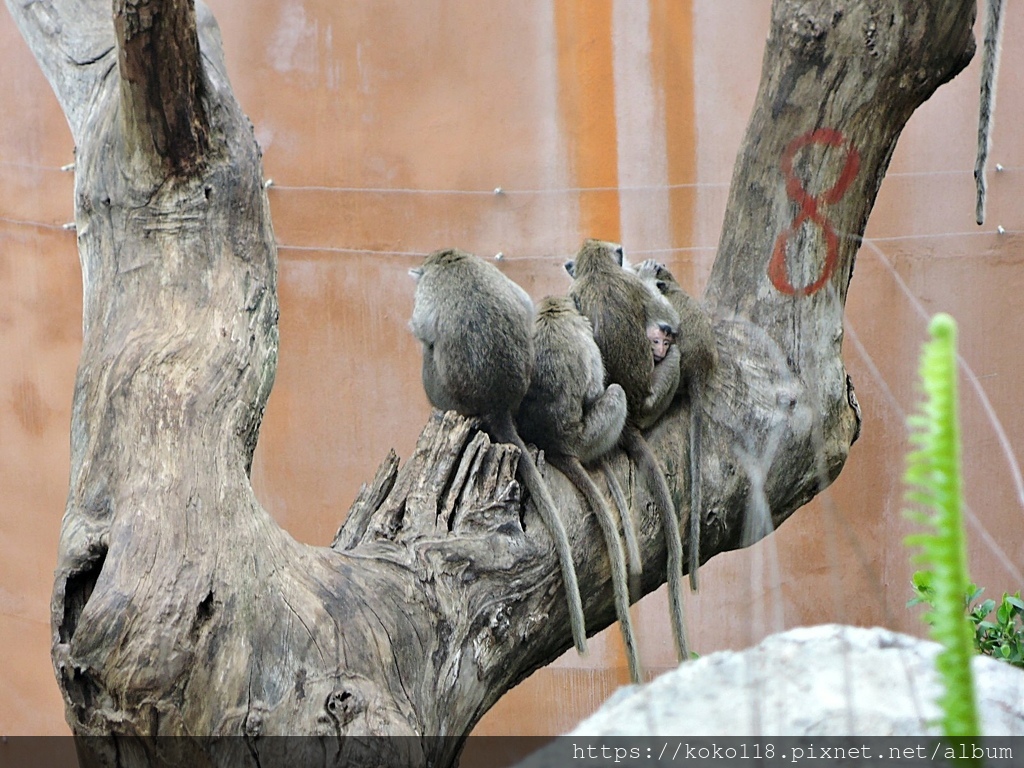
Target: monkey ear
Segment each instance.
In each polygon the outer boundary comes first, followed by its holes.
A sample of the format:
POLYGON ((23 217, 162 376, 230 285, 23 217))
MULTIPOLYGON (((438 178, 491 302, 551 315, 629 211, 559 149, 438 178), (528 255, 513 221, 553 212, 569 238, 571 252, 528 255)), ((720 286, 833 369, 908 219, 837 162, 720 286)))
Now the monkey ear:
POLYGON ((419 281, 423 274, 423 268, 412 268, 408 270, 408 274, 416 281, 419 281))
POLYGON ((622 267, 625 259, 623 246, 617 245, 615 248, 615 257, 619 266, 622 267))
POLYGON ((574 305, 577 311, 582 315, 583 313, 582 307, 580 299, 578 295, 574 293, 571 296, 574 305))
POLYGON ((667 287, 667 283, 661 280, 657 280, 655 284, 657 289, 661 293, 665 293, 667 287))
POLYGON ((571 277, 575 278, 575 260, 568 260, 563 265, 566 271, 571 277))

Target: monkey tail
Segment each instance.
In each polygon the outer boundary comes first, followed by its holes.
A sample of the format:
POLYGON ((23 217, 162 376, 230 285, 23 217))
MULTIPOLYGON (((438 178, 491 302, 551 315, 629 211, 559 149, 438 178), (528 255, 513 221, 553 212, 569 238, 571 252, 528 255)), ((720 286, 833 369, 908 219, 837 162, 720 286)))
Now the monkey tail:
POLYGON ((571 628, 575 647, 578 653, 584 656, 587 652, 587 640, 582 602, 573 558, 567 535, 547 486, 514 425, 510 414, 505 414, 503 418, 490 424, 496 439, 516 445, 521 453, 517 471, 522 482, 533 498, 540 515, 552 538, 558 558, 565 588, 571 628))
POLYGON ((631 577, 638 578, 642 572, 642 558, 637 537, 636 530, 623 490, 607 459, 602 457, 601 465, 608 487, 621 519, 628 558, 628 569, 631 577))
POLYGON ((1002 35, 1004 0, 987 0, 983 43, 977 154, 974 173, 976 184, 976 220, 979 225, 984 224, 987 189, 985 173, 991 142, 991 136, 995 105, 996 84, 1000 53, 1000 43, 1002 35))
POLYGON ((630 676, 633 683, 641 683, 642 671, 639 659, 638 647, 630 615, 630 600, 624 552, 618 534, 618 528, 609 508, 599 489, 575 456, 550 455, 549 462, 563 473, 579 490, 596 516, 608 549, 615 607, 623 639, 630 676))
POLYGON ((689 660, 690 656, 686 636, 682 592, 683 553, 678 518, 663 471, 645 439, 634 425, 627 423, 622 433, 621 443, 627 453, 649 479, 654 497, 661 511, 667 551, 667 578, 670 616, 678 659, 682 662, 689 660))
POLYGON ((698 384, 694 378, 688 384, 690 405, 689 438, 689 478, 690 498, 688 556, 690 590, 696 592, 699 588, 699 580, 701 529, 703 519, 701 507, 701 486, 700 477, 701 455, 700 442, 702 417, 697 396, 698 384))

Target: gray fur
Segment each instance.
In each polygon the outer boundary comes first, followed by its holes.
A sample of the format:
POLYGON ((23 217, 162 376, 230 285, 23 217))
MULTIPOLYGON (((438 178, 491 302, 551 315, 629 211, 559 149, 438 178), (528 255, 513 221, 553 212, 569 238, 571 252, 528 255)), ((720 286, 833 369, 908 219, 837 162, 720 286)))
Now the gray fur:
POLYGON ((549 297, 541 302, 534 324, 535 368, 528 391, 520 407, 517 422, 522 436, 547 451, 555 451, 589 462, 602 456, 616 446, 626 417, 625 394, 619 385, 604 386, 605 374, 600 352, 594 340, 590 321, 578 312, 569 298, 549 297))
POLYGON ((606 380, 623 386, 627 402, 627 422, 622 434, 621 445, 650 483, 652 495, 660 509, 668 554, 667 573, 671 619, 678 657, 682 660, 689 659, 682 603, 682 572, 683 560, 678 518, 664 474, 648 444, 639 431, 653 388, 655 366, 646 332, 648 324, 658 313, 656 299, 640 279, 622 266, 625 260, 622 247, 617 244, 587 239, 567 269, 575 279, 569 293, 583 313, 590 319, 606 370, 606 380))
POLYGON ((636 274, 644 283, 664 297, 672 306, 678 318, 678 329, 675 347, 679 349, 681 381, 684 385, 693 379, 704 380, 717 365, 717 349, 710 319, 698 301, 685 292, 666 266, 652 260, 645 260, 636 269, 636 274))
POLYGON ((710 319, 698 302, 684 291, 666 266, 650 259, 641 263, 637 269, 638 276, 649 286, 664 296, 674 307, 680 320, 679 332, 675 347, 679 351, 681 388, 688 396, 690 407, 689 456, 690 513, 689 518, 689 577, 691 588, 697 591, 699 584, 700 548, 702 523, 700 468, 701 412, 698 400, 718 362, 717 349, 710 319))
POLYGON ((452 249, 430 253, 421 268, 409 272, 418 281, 410 327, 423 346, 422 378, 426 393, 433 407, 482 418, 495 440, 515 444, 521 452, 517 470, 521 482, 529 492, 553 540, 564 580, 574 643, 579 653, 587 653, 585 622, 574 564, 567 536, 547 487, 511 419, 528 389, 534 363, 532 302, 526 292, 491 264, 463 251, 452 249))
POLYGON ((623 531, 628 559, 629 573, 631 577, 630 584, 631 593, 639 589, 639 578, 642 574, 642 558, 635 527, 629 512, 629 507, 621 486, 608 460, 602 460, 601 466, 609 491, 620 514, 623 524, 623 531))
POLYGON ((608 381, 620 384, 625 392, 628 406, 627 420, 634 422, 642 412, 645 401, 651 394, 654 365, 646 332, 649 306, 654 304, 645 286, 636 276, 621 268, 622 246, 595 240, 586 240, 574 261, 574 280, 569 294, 592 323, 594 336, 600 350, 608 381))
POLYGON ((615 603, 632 680, 640 683, 641 671, 637 646, 629 612, 630 600, 625 558, 615 520, 604 498, 580 461, 598 460, 617 445, 626 417, 626 398, 618 384, 604 385, 605 372, 589 320, 577 311, 572 300, 565 297, 548 297, 541 301, 534 324, 535 368, 529 389, 520 406, 517 420, 521 435, 544 450, 549 462, 563 472, 583 495, 596 516, 608 549, 615 603))
MULTIPOLYGON (((648 429, 660 419, 668 409, 676 395, 680 381, 680 353, 678 343, 674 343, 664 359, 654 364, 651 395, 645 400, 636 424, 641 429, 648 429)), ((653 300, 647 304, 647 317, 645 332, 653 326, 677 338, 680 330, 680 317, 672 303, 651 284, 644 280, 629 263, 624 261, 623 268, 640 277, 653 300)))
POLYGON ((532 325, 533 309, 525 292, 491 264, 467 253, 453 249, 434 252, 427 257, 421 269, 412 273, 417 279, 416 296, 410 328, 423 347, 423 382, 429 401, 437 408, 481 417, 515 410, 526 393, 533 365, 532 325))

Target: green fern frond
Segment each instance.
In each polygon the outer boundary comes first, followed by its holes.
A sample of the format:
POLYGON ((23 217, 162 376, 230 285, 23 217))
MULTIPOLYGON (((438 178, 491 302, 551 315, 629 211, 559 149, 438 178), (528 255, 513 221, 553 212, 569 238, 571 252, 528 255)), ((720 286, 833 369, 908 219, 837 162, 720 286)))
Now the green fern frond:
POLYGON ((919 371, 925 396, 916 413, 908 419, 912 449, 907 455, 906 486, 907 517, 919 523, 926 530, 906 537, 905 545, 921 548, 914 560, 925 564, 931 572, 930 585, 934 592, 934 608, 928 615, 932 637, 944 646, 935 663, 946 692, 938 702, 943 713, 942 728, 948 738, 980 735, 975 704, 971 660, 973 653, 973 636, 969 619, 964 615, 963 596, 970 584, 966 546, 962 520, 961 464, 957 406, 956 323, 949 315, 935 315, 929 327, 931 338, 923 347, 919 371))

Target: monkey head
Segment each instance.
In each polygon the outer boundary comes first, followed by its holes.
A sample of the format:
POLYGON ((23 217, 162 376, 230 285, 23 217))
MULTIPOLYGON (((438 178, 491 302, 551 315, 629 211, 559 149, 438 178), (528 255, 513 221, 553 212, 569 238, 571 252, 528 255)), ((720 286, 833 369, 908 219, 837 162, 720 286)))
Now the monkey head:
POLYGON ((652 351, 655 364, 662 362, 669 353, 675 341, 676 335, 672 330, 671 326, 663 323, 649 325, 647 329, 647 336, 651 343, 652 351))
POLYGON ((624 249, 620 244, 594 239, 587 239, 574 259, 566 261, 563 266, 568 274, 575 279, 593 269, 614 266, 629 268, 624 249))

